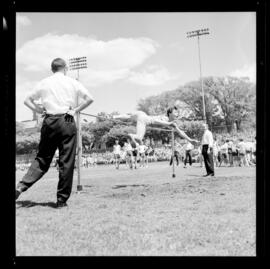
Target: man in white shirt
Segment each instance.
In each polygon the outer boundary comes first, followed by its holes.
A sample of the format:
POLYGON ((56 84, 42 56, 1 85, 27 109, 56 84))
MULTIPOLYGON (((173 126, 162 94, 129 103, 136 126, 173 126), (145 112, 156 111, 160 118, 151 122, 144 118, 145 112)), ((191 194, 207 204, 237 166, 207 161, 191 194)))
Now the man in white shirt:
POLYGON ((59 149, 59 180, 57 188, 57 207, 60 208, 66 206, 66 202, 69 198, 72 190, 73 177, 76 149, 77 131, 76 124, 74 120, 74 115, 88 106, 93 102, 93 98, 86 88, 78 81, 67 76, 67 66, 65 61, 61 58, 57 58, 52 61, 51 69, 54 74, 40 81, 33 91, 27 97, 24 102, 27 107, 38 113, 45 113, 41 131, 41 136, 37 155, 27 173, 17 185, 16 190, 16 201, 21 193, 25 191, 41 178, 48 170, 56 150, 59 149), (76 102, 80 96, 83 100, 80 104, 76 102), (36 104, 36 101, 41 100, 41 105, 36 104))
POLYGON ((202 154, 204 158, 204 161, 207 174, 204 176, 214 176, 214 171, 213 152, 213 136, 211 131, 209 129, 208 131, 208 126, 205 122, 204 125, 204 133, 202 139, 201 146, 202 144, 202 154))

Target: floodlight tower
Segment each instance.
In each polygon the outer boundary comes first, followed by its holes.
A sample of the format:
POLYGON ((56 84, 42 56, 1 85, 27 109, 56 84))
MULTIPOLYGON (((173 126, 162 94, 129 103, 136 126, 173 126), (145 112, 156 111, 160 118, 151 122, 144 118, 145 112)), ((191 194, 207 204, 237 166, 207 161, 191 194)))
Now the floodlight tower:
MULTIPOLYGON (((77 192, 82 191, 82 185, 80 184, 81 180, 80 175, 81 159, 82 155, 82 145, 81 128, 80 117, 80 113, 78 112, 76 117, 77 117, 77 163, 77 174, 78 178, 77 187, 77 192)), ((75 57, 77 58, 73 58, 69 59, 69 69, 72 70, 77 70, 77 78, 75 79, 79 80, 79 70, 82 69, 87 68, 87 58, 85 57, 75 57)), ((77 107, 79 104, 79 95, 77 98, 77 107)))
POLYGON ((198 43, 199 62, 200 74, 201 87, 202 91, 203 105, 203 119, 205 123, 206 121, 205 102, 204 93, 203 82, 202 75, 201 64, 200 47, 200 43, 199 38, 201 35, 205 35, 209 34, 209 30, 207 27, 206 29, 202 29, 189 32, 187 32, 187 38, 196 37, 197 37, 198 43))

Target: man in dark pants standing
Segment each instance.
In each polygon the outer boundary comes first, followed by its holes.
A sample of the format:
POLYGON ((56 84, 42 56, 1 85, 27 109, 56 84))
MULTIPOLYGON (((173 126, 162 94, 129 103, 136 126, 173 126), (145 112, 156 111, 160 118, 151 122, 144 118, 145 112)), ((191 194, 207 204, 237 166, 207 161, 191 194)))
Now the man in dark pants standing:
POLYGON ((214 171, 213 152, 213 136, 211 131, 209 129, 208 131, 208 126, 205 122, 204 124, 204 133, 202 139, 202 154, 204 158, 204 161, 207 174, 203 176, 206 176, 204 177, 210 176, 214 176, 214 171))
POLYGON ((41 133, 40 141, 37 154, 27 173, 17 185, 16 190, 16 201, 21 193, 25 191, 41 178, 48 170, 56 150, 59 149, 59 180, 57 188, 57 207, 67 206, 66 202, 69 198, 71 193, 73 180, 73 175, 76 151, 77 131, 74 115, 88 106, 93 102, 93 98, 86 88, 78 81, 67 76, 67 66, 65 61, 60 58, 52 60, 51 69, 54 74, 49 77, 42 80, 30 94, 26 98, 24 104, 32 110, 38 113, 45 113, 41 133), (80 97, 84 100, 79 104, 77 104, 77 97, 80 97), (41 98, 41 105, 34 103, 41 98))
POLYGON ((185 157, 184 164, 184 168, 186 168, 186 165, 189 159, 189 163, 191 167, 192 165, 192 159, 191 152, 194 147, 189 141, 186 141, 185 148, 185 157))

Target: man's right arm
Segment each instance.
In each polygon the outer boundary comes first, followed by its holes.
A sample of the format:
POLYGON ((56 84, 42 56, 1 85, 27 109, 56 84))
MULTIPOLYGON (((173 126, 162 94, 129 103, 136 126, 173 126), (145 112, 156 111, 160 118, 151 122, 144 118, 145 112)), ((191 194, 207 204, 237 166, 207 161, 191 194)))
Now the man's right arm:
POLYGON ((26 98, 24 102, 25 105, 33 111, 41 114, 44 112, 44 108, 42 106, 38 105, 34 102, 34 99, 29 96, 27 97, 26 98))

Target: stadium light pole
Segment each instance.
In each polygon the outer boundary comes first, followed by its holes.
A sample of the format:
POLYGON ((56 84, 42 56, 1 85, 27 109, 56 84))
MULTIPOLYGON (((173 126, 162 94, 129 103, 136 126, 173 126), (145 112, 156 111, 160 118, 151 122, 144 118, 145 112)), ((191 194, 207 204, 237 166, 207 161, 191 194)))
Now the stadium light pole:
MULTIPOLYGON (((82 191, 81 179, 80 174, 81 161, 82 153, 82 145, 81 128, 80 117, 80 113, 77 113, 77 117, 76 115, 77 121, 77 175, 78 179, 77 186, 77 192, 82 191)), ((75 57, 77 58, 73 58, 69 59, 69 69, 72 70, 77 70, 77 78, 76 78, 79 82, 79 70, 82 69, 87 68, 87 58, 85 57, 75 57)), ((79 95, 77 98, 77 107, 79 104, 79 95)))
POLYGON ((201 35, 205 35, 209 34, 209 30, 207 27, 206 29, 202 29, 189 32, 187 32, 187 38, 196 37, 197 37, 198 42, 198 46, 199 62, 200 75, 201 87, 202 92, 203 106, 203 118, 204 122, 206 122, 206 118, 205 103, 204 92, 203 83, 202 72, 201 63, 200 46, 200 37, 201 35))

